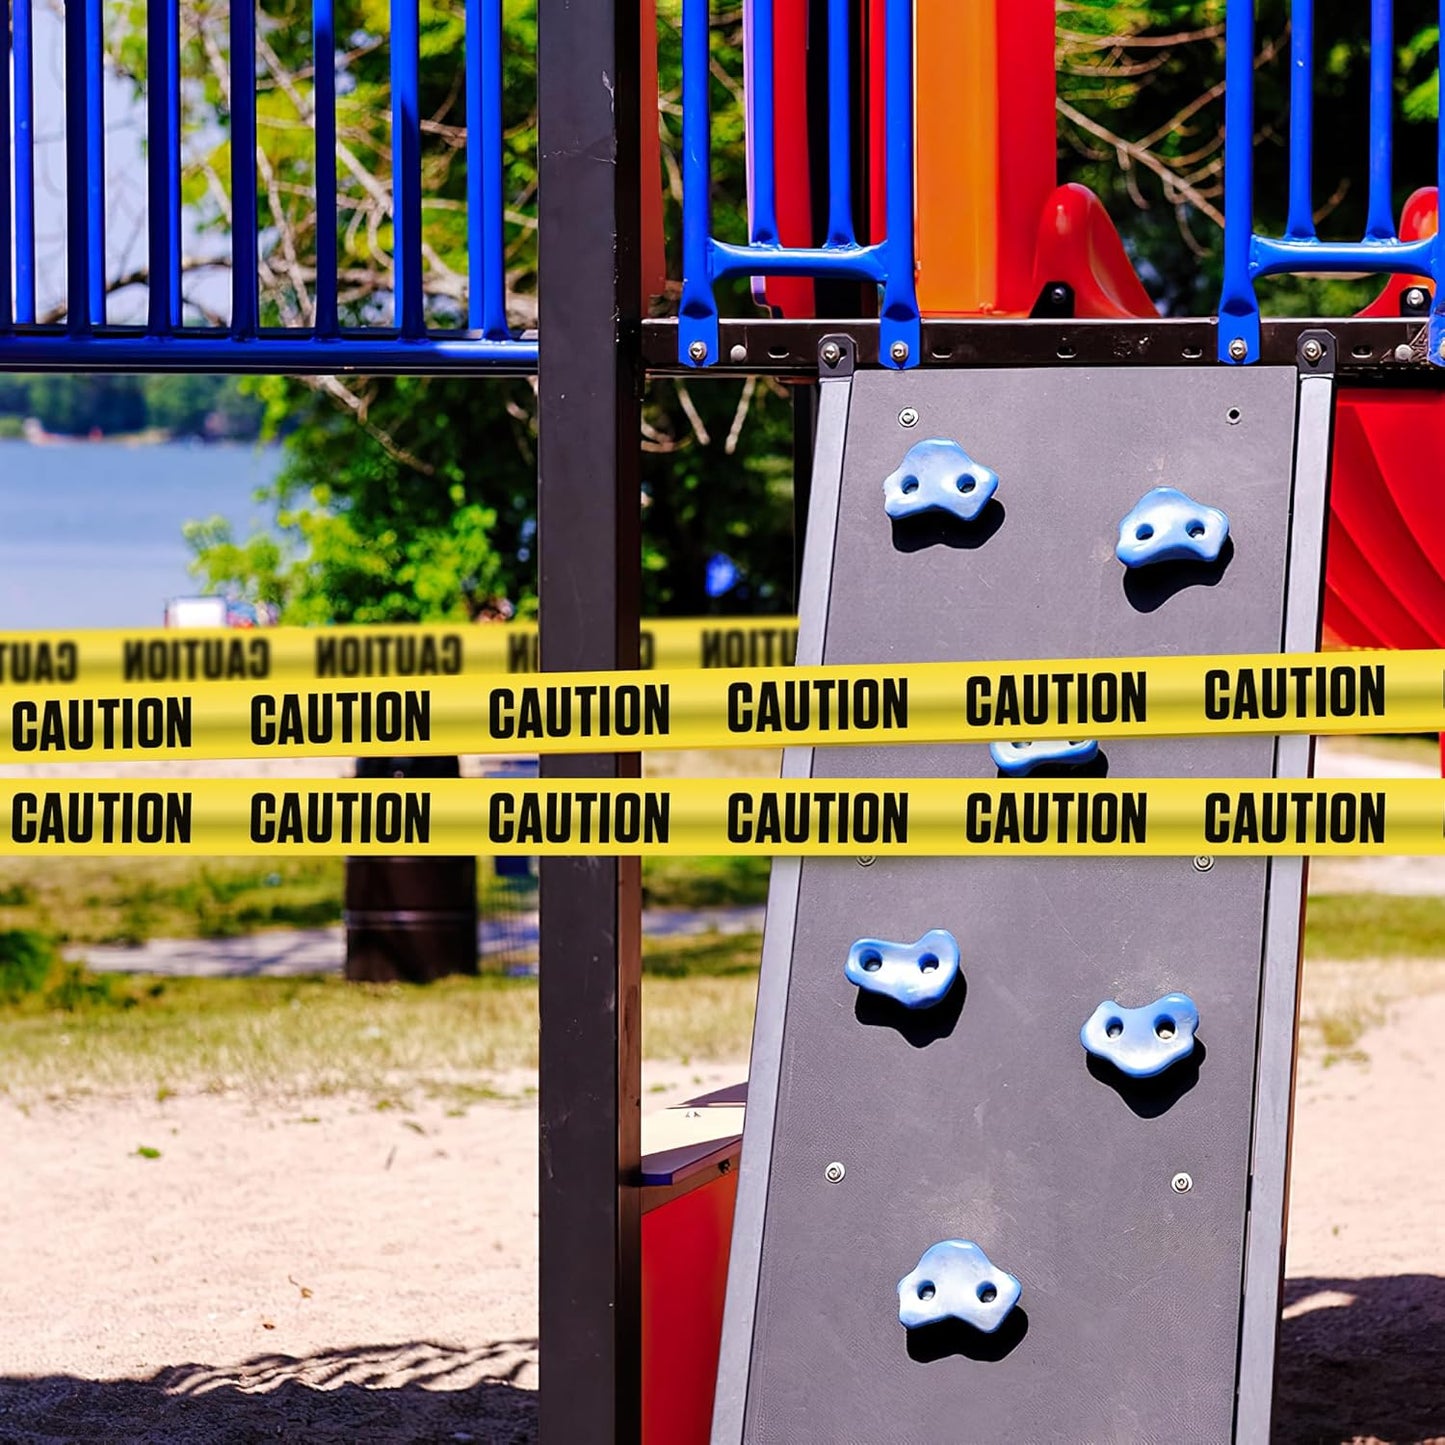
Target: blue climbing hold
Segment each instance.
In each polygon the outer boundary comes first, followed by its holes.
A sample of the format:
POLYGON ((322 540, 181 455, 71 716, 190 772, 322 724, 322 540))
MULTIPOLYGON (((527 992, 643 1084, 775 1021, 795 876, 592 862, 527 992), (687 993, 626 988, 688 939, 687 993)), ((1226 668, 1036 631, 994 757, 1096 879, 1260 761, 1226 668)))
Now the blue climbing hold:
POLYGON ((943 511, 966 523, 976 519, 992 499, 1000 483, 996 473, 972 459, 956 441, 934 438, 920 441, 910 448, 900 465, 884 482, 885 510, 890 519, 903 520, 929 511, 943 511))
POLYGON ((996 1332, 1016 1305, 1022 1292, 1019 1279, 995 1267, 977 1244, 968 1240, 949 1239, 932 1245, 924 1252, 917 1267, 898 1282, 899 1321, 907 1330, 951 1319, 959 1320, 988 1335, 996 1332))
POLYGON ((955 939, 949 931, 936 929, 924 934, 916 943, 908 944, 872 939, 860 939, 850 948, 845 967, 845 976, 862 990, 887 996, 911 1010, 929 1007, 942 1000, 952 987, 959 973, 960 951, 955 939))
POLYGON ((1216 562, 1229 533, 1229 520, 1223 511, 1197 502, 1174 487, 1157 487, 1148 492, 1120 522, 1115 556, 1127 568, 1137 568, 1165 562, 1216 562))
POLYGON ((1101 1003, 1080 1030, 1081 1043, 1089 1053, 1107 1061, 1130 1078, 1153 1078, 1194 1052, 1200 1015, 1197 1006, 1188 996, 1174 992, 1142 1007, 1127 1010, 1112 1000, 1101 1003))
POLYGON ((996 742, 989 745, 990 756, 997 767, 1006 777, 1026 777, 1039 767, 1048 764, 1078 767, 1091 762, 1098 756, 1098 743, 1094 740, 1071 741, 1061 740, 1048 741, 996 742))

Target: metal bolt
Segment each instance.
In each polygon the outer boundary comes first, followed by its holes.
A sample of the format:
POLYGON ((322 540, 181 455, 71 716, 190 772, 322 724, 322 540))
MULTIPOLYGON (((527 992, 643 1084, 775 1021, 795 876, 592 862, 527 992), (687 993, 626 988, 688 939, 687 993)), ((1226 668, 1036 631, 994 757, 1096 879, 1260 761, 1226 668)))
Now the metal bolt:
POLYGON ((1407 343, 1402 343, 1395 348, 1394 353, 1394 359, 1398 362, 1406 363, 1411 362, 1414 358, 1414 352, 1412 346, 1407 343))
POLYGON ((842 350, 839 344, 835 342, 829 341, 823 344, 820 353, 823 361, 830 366, 836 365, 842 357, 842 350))
POLYGON ((905 407, 900 412, 898 418, 900 425, 906 428, 911 428, 917 425, 920 416, 914 407, 905 407))
POLYGON ((872 867, 876 860, 873 855, 861 855, 857 860, 860 866, 865 867, 872 867))
POLYGON ((845 1175, 845 1167, 841 1162, 835 1161, 830 1163, 825 1167, 824 1176, 827 1182, 836 1184, 842 1181, 845 1175))
POLYGON ((689 345, 688 354, 691 360, 697 363, 707 360, 708 352, 707 342, 699 339, 694 341, 689 345))
POLYGON ((1324 348, 1321 342, 1315 338, 1309 338, 1302 343, 1301 352, 1305 360, 1310 363, 1316 363, 1324 356, 1324 348))
POLYGON ((1244 360, 1248 354, 1248 343, 1242 338, 1236 338, 1229 343, 1228 353, 1233 360, 1244 360))
POLYGON ((1171 1183, 1172 1190, 1179 1194, 1189 1193, 1193 1186, 1192 1177, 1186 1172, 1181 1171, 1173 1176, 1171 1183))
POLYGON ((1429 299, 1427 294, 1421 287, 1410 287, 1405 291, 1402 299, 1407 307, 1413 310, 1421 310, 1425 308, 1429 299))
POLYGON ((909 359, 910 349, 907 343, 900 340, 893 343, 890 348, 890 356, 894 362, 901 364, 909 359))
POLYGON ((1196 855, 1193 860, 1193 866, 1197 871, 1204 872, 1210 871, 1214 865, 1214 858, 1209 855, 1196 855))
POLYGON ((732 346, 730 350, 730 361, 735 364, 740 364, 746 361, 747 357, 747 350, 745 346, 739 343, 732 346))

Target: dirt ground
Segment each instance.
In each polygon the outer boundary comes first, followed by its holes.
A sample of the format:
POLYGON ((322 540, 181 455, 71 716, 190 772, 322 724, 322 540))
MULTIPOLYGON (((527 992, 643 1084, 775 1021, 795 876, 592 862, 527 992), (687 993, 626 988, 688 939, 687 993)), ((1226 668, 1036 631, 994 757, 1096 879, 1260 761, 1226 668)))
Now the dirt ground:
MULTIPOLYGON (((240 1098, 200 1097, 0 1108, 0 1275, 6 1331, 0 1394, 0 1441, 319 1442, 531 1442, 535 1431, 535 1104, 527 1098, 473 1105, 463 1113, 435 1104, 404 1114, 334 1097, 260 1106, 240 1098)), ((1445 1440, 1445 1050, 1445 992, 1395 1000, 1385 1023, 1358 1040, 1363 1057, 1326 1064, 1321 1050, 1307 1053, 1300 1068, 1282 1368, 1281 1443, 1445 1440)), ((738 1068, 650 1068, 649 1108, 736 1079, 738 1068)))

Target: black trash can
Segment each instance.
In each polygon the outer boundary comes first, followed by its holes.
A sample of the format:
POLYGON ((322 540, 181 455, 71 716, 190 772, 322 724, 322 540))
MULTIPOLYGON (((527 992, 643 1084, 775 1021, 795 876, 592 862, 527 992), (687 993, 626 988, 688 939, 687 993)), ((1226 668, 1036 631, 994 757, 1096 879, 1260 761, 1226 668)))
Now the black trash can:
MULTIPOLYGON (((344 901, 347 942, 345 978, 356 981, 426 982, 452 974, 475 974, 478 970, 477 858, 414 856, 410 857, 357 857, 347 858, 344 901)), ((460 777, 457 757, 359 759, 355 776, 364 779, 420 779, 460 777)))

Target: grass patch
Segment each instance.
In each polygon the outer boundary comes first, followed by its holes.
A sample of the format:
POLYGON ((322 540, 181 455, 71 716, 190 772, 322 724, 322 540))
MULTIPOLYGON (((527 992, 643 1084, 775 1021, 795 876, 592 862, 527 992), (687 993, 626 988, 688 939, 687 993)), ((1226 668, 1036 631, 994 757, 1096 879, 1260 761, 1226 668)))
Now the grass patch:
POLYGON ((1426 895, 1396 895, 1377 893, 1316 894, 1310 898, 1306 914, 1305 957, 1341 960, 1445 957, 1445 898, 1426 895))
POLYGON ((756 973, 760 963, 761 934, 751 933, 726 935, 710 933, 644 941, 643 968, 645 976, 678 978, 695 977, 729 977, 756 973))

